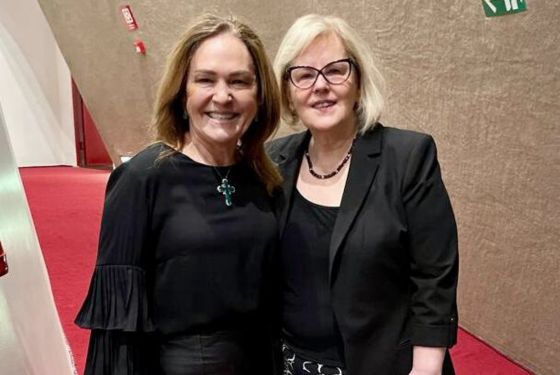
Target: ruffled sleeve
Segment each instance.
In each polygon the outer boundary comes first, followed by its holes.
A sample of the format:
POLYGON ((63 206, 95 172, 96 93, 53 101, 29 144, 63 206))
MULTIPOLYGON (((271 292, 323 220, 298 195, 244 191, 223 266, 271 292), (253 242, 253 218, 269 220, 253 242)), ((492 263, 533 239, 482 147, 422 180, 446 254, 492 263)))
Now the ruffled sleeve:
POLYGON ((156 340, 151 339, 149 334, 128 333, 120 331, 100 330, 92 330, 90 339, 87 358, 84 375, 152 375, 160 373, 158 359, 156 355, 158 352, 156 345, 156 340))
POLYGON ((147 349, 155 328, 151 318, 151 308, 149 290, 151 256, 150 249, 150 216, 151 189, 148 182, 149 168, 140 166, 134 159, 114 170, 109 179, 107 187, 100 235, 97 262, 86 299, 75 321, 78 326, 92 330, 85 374, 135 374, 150 373, 140 369, 148 369, 154 352, 147 349))
POLYGON ((76 319, 76 324, 83 328, 94 329, 117 330, 128 332, 154 332, 154 326, 149 315, 149 305, 146 290, 145 271, 139 267, 123 265, 105 265, 96 267, 87 297, 76 319))

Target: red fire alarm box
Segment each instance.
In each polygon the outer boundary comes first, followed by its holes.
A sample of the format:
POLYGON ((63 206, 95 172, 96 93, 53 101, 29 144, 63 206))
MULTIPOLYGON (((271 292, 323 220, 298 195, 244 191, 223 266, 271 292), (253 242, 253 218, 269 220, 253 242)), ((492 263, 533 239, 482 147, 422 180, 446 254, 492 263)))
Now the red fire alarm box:
POLYGON ((138 25, 135 19, 130 6, 129 5, 125 5, 120 7, 121 12, 124 20, 127 26, 129 31, 135 30, 138 29, 138 25))
POLYGON ((7 258, 4 250, 0 241, 0 277, 8 273, 8 267, 7 258))
POLYGON ((136 40, 134 43, 136 51, 139 54, 146 54, 146 48, 145 43, 141 40, 136 40))

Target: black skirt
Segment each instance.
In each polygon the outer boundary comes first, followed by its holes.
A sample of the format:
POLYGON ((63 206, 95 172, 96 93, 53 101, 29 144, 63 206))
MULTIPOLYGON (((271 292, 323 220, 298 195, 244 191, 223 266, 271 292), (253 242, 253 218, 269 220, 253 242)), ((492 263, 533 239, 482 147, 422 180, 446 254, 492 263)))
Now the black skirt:
POLYGON ((163 375, 244 375, 256 372, 250 357, 250 350, 251 344, 244 335, 239 332, 227 331, 221 331, 205 334, 199 334, 175 336, 162 340, 159 347, 161 371, 163 375))
POLYGON ((219 331, 196 334, 165 336, 154 334, 127 333, 116 331, 93 330, 91 335, 85 375, 237 375, 267 375, 273 373, 272 354, 269 341, 249 331, 219 331))

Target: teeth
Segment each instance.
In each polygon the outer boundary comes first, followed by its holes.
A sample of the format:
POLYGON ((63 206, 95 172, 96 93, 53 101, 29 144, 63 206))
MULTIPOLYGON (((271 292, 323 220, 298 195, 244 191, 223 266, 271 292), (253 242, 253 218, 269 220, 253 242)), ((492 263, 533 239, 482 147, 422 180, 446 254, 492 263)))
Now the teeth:
POLYGON ((236 115, 235 113, 225 113, 213 112, 209 112, 208 115, 210 118, 218 120, 230 120, 237 116, 236 115))
POLYGON ((319 108, 323 108, 328 107, 334 104, 335 103, 328 101, 330 102, 321 102, 314 105, 314 107, 319 108))

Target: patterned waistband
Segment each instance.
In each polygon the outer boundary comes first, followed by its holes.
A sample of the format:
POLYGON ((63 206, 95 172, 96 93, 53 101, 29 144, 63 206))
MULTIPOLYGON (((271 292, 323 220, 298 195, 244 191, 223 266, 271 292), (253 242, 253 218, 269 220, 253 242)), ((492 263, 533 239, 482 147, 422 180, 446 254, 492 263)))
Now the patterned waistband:
POLYGON ((347 375, 344 369, 340 367, 328 365, 302 358, 295 353, 290 347, 285 344, 282 345, 283 359, 283 375, 347 375))

